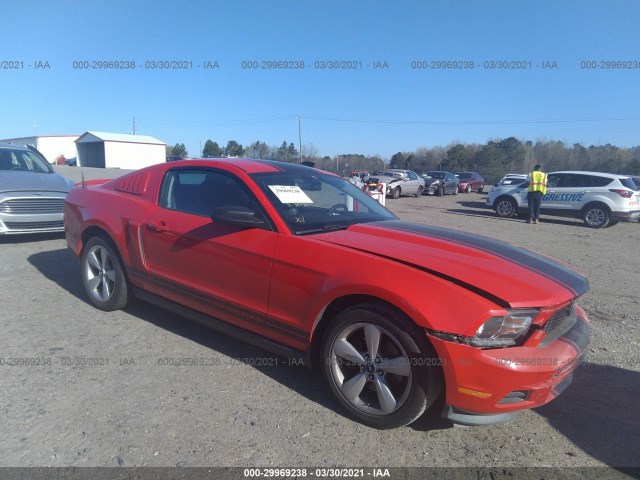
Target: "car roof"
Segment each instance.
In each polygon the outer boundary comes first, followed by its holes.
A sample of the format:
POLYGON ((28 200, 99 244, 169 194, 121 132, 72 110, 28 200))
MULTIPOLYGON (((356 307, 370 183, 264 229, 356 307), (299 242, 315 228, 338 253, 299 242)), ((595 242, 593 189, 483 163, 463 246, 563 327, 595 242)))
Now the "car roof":
POLYGON ((207 158, 205 159, 199 159, 177 160, 171 162, 171 168, 184 166, 195 167, 210 167, 218 164, 222 164, 238 168, 249 174, 260 173, 291 172, 289 173, 307 173, 310 171, 315 171, 330 175, 334 175, 333 173, 306 166, 300 164, 269 160, 241 158, 207 158))
POLYGON ((12 149, 29 150, 26 146, 8 143, 6 143, 0 142, 0 148, 5 148, 7 149, 11 148, 12 149))
POLYGON ((629 176, 616 174, 602 172, 590 171, 555 171, 548 174, 578 174, 593 175, 600 176, 608 178, 616 179, 622 177, 627 177, 629 176))

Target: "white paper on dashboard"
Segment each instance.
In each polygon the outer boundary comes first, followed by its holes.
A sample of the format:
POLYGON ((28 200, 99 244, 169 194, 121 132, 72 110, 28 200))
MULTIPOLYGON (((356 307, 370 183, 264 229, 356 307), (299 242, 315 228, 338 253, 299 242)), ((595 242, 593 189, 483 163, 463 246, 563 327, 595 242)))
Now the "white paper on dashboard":
POLYGON ((314 203, 299 186, 291 186, 269 185, 269 187, 272 191, 282 203, 286 204, 290 204, 294 203, 299 204, 309 204, 314 203))

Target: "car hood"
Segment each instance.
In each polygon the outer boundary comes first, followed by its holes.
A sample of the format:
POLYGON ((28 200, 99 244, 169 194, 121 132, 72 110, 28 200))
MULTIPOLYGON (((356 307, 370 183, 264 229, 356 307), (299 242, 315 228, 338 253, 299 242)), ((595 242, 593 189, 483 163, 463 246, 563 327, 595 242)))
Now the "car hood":
POLYGON ((46 191, 67 192, 73 187, 73 183, 57 173, 39 173, 23 171, 0 171, 0 192, 15 191, 46 191))
POLYGON ((373 177, 378 179, 379 183, 387 183, 387 184, 400 181, 402 180, 402 178, 389 176, 383 175, 377 175, 373 177))
POLYGON ((473 291, 504 307, 540 307, 560 304, 577 297, 589 290, 588 279, 571 268, 546 257, 501 241, 453 230, 401 221, 386 221, 354 225, 345 230, 322 234, 318 237, 325 241, 361 251, 409 266, 441 278, 473 291))

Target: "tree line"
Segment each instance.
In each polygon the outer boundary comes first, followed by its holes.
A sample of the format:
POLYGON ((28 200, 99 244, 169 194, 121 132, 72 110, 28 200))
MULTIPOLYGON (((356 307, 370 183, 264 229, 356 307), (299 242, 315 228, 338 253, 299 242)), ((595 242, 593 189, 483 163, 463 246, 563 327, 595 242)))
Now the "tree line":
MULTIPOLYGON (((284 142, 278 147, 258 141, 245 148, 232 140, 223 148, 209 139, 202 150, 202 157, 227 156, 279 160, 297 163, 301 160, 314 162, 316 167, 346 176, 352 171, 377 171, 387 168, 399 168, 415 170, 419 174, 430 170, 467 171, 477 171, 490 183, 509 173, 527 173, 537 164, 542 165, 545 171, 572 170, 594 171, 640 175, 640 147, 621 148, 610 144, 586 147, 578 143, 567 145, 560 141, 522 141, 514 137, 495 139, 483 144, 452 143, 446 146, 421 147, 413 151, 398 152, 386 159, 376 155, 342 154, 332 157, 319 155, 313 144, 302 145, 302 156, 292 143, 284 142)), ((182 158, 188 158, 184 144, 177 144, 171 150, 171 154, 178 153, 183 154, 182 158)))
MULTIPOLYGON (((300 154, 292 142, 288 143, 285 141, 279 146, 272 146, 268 145, 264 142, 257 141, 245 148, 235 140, 229 140, 223 148, 216 142, 208 139, 205 143, 201 153, 201 158, 218 158, 225 157, 250 158, 291 162, 300 162, 300 154)), ((178 143, 173 147, 167 149, 167 157, 171 159, 184 159, 189 158, 187 149, 183 143, 178 143)))

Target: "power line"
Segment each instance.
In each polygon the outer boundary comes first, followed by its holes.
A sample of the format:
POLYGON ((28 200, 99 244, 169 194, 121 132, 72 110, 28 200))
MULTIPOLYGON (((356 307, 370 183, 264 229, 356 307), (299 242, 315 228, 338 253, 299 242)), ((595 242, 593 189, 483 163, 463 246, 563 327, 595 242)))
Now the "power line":
POLYGON ((369 119, 314 115, 291 115, 287 116, 246 119, 214 120, 143 120, 143 123, 149 126, 163 127, 200 126, 240 126, 267 123, 272 123, 302 119, 330 122, 393 125, 502 125, 572 123, 580 123, 610 121, 620 122, 639 121, 640 117, 634 116, 592 117, 560 118, 525 119, 502 119, 436 120, 423 119, 419 120, 369 119))

